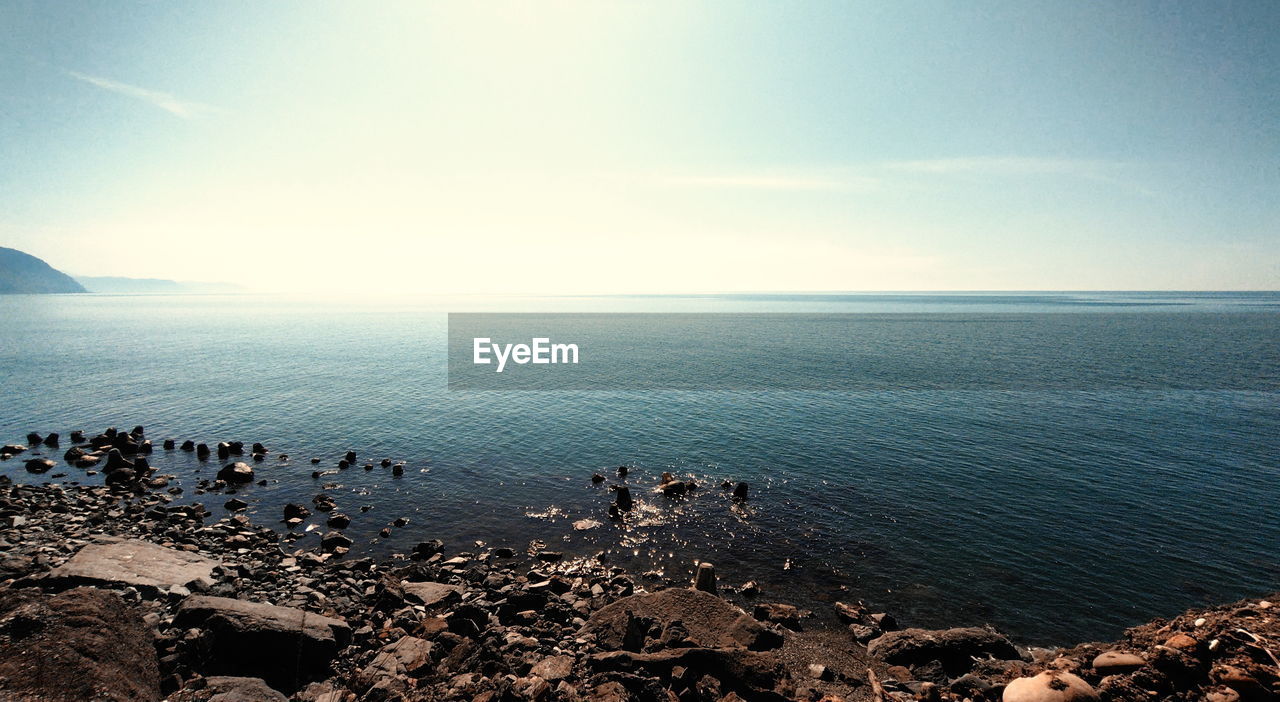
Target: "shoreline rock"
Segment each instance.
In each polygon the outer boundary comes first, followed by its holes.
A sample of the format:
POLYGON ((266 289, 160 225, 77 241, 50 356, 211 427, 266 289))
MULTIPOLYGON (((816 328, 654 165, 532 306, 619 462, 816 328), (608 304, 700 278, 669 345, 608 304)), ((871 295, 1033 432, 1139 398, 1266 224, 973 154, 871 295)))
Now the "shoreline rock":
MULTIPOLYGON (((409 552, 381 559, 344 557, 352 539, 331 530, 309 549, 239 513, 214 521, 201 504, 171 505, 164 475, 151 478, 141 426, 126 434, 110 430, 67 452, 66 461, 105 456, 133 478, 109 485, 29 485, 0 480, 0 653, 20 650, 29 640, 55 652, 63 641, 106 637, 90 651, 33 661, 18 653, 0 657, 0 699, 84 699, 198 701, 250 699, 314 702, 390 702, 404 700, 737 702, 743 700, 1057 700, 1254 700, 1280 694, 1280 673, 1271 655, 1280 653, 1280 612, 1270 600, 1246 600, 1130 628, 1119 641, 1025 652, 991 629, 899 630, 892 617, 857 604, 835 603, 835 614, 846 628, 801 627, 805 612, 783 602, 758 603, 750 612, 713 592, 709 563, 698 590, 692 568, 683 588, 640 580, 603 561, 542 550, 523 554, 504 545, 454 553, 438 540, 422 541, 409 552)), ((351 519, 323 492, 312 502, 332 529, 342 529, 351 519)), ((309 514, 307 506, 292 503, 283 509, 288 521, 309 514)), ((225 442, 235 456, 241 443, 225 442)))

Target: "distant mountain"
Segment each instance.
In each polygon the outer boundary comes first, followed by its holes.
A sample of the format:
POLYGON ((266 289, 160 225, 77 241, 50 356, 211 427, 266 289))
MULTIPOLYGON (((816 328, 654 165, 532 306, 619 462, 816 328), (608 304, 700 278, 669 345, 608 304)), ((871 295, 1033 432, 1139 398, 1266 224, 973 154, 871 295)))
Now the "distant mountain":
POLYGON ((49 266, 45 261, 15 249, 0 247, 0 294, 41 293, 86 293, 85 288, 70 276, 49 266))
POLYGON ((102 276, 78 276, 74 278, 90 292, 101 293, 213 293, 239 292, 244 289, 237 284, 213 282, 186 282, 163 279, 102 276))

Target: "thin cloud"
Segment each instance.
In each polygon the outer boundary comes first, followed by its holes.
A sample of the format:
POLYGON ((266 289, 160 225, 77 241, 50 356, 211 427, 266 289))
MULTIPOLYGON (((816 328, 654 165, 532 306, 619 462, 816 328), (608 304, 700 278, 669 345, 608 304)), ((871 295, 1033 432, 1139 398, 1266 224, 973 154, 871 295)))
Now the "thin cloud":
POLYGON ((661 183, 668 186, 691 187, 810 191, 835 190, 863 190, 875 187, 880 183, 877 179, 868 177, 831 178, 810 176, 768 176, 746 175, 725 175, 723 176, 669 176, 661 179, 661 183))
POLYGON ((214 111, 213 107, 197 102, 182 100, 168 93, 148 89, 73 71, 66 71, 67 75, 77 80, 90 84, 99 88, 137 99, 184 119, 189 119, 214 111))
POLYGON ((1060 174, 1079 175, 1093 173, 1105 168, 1116 165, 1105 161, 1024 157, 974 157, 899 161, 886 164, 891 170, 926 173, 945 174, 968 173, 1000 175, 1060 174))
POLYGON ((938 175, 972 175, 1006 177, 1017 176, 1057 175, 1078 178, 1123 187, 1147 196, 1154 196, 1154 191, 1116 175, 1129 164, 1114 161, 1079 159, 1063 159, 1028 157, 970 157, 899 161, 883 164, 887 169, 899 172, 938 175))

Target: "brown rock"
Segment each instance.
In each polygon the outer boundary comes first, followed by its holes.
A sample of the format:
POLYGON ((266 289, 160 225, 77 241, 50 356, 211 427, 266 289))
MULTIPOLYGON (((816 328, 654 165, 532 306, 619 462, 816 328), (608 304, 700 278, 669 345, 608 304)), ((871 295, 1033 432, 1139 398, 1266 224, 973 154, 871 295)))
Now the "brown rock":
POLYGON ((426 670, 431 664, 432 643, 420 638, 409 636, 405 636, 396 641, 383 647, 376 655, 370 667, 395 675, 404 674, 415 676, 426 670))
POLYGON ((1179 633, 1170 637, 1164 642, 1164 646, 1177 650, 1184 651, 1192 651, 1200 644, 1195 638, 1185 634, 1179 633))
POLYGON ((169 696, 165 702, 288 702, 288 698, 279 692, 269 687, 261 678, 244 677, 214 676, 204 679, 169 696))
POLYGON ((160 698, 158 664, 151 630, 144 622, 140 612, 112 592, 88 588, 79 588, 51 596, 32 589, 0 590, 0 678, 3 683, 0 699, 17 701, 76 702, 95 700, 114 702, 152 702, 160 698))
MULTIPOLYGON (((692 645, 711 648, 744 647, 756 650, 774 648, 782 644, 780 636, 726 601, 708 593, 690 589, 672 588, 654 593, 638 594, 623 598, 596 611, 582 628, 581 632, 594 634, 603 649, 623 649, 636 644, 634 633, 636 622, 650 622, 649 630, 656 636, 673 621, 680 621, 687 632, 687 639, 692 645)), ((643 646, 643 631, 639 643, 643 646)))
POLYGON ((1092 702, 1099 699, 1098 694, 1087 682, 1071 673, 1059 671, 1045 671, 1035 676, 1016 679, 1007 685, 1002 697, 1003 702, 1092 702))
POLYGON ((1141 656, 1136 654, 1117 651, 1107 651, 1095 657, 1092 663, 1093 667, 1101 676, 1130 672, 1146 666, 1146 660, 1141 656))
POLYGON ((574 659, 569 656, 560 655, 545 658, 534 665, 530 672, 530 676, 537 676, 553 683, 568 677, 572 674, 574 659))

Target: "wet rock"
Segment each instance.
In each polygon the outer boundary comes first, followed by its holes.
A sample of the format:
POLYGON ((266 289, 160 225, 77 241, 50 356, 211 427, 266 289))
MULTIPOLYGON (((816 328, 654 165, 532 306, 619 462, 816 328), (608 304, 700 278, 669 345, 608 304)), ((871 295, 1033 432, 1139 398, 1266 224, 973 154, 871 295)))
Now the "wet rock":
POLYGON ((186 440, 180 445, 180 450, 187 452, 191 452, 195 450, 195 443, 190 440, 186 440))
POLYGON ((109 471, 124 469, 132 470, 137 467, 135 463, 124 458, 122 452, 116 448, 111 448, 106 455, 106 470, 109 471))
POLYGON ((327 677, 333 657, 350 642, 351 632, 345 621, 297 609, 220 597, 193 595, 182 603, 173 622, 176 627, 200 629, 197 645, 205 657, 200 659, 203 674, 260 677, 277 690, 291 692, 306 682, 327 677))
POLYGON ((242 484, 254 481, 254 469, 249 464, 238 461, 224 466, 217 474, 217 478, 224 481, 229 484, 242 484))
POLYGON ((348 527, 351 523, 351 519, 348 515, 341 513, 335 512, 330 514, 326 522, 327 526, 337 529, 343 529, 348 527))
POLYGON ((1001 660, 1018 660, 1021 656, 1007 638, 993 630, 974 627, 940 630, 926 630, 913 628, 885 634, 871 641, 867 648, 869 654, 889 664, 913 666, 936 661, 942 664, 948 675, 956 677, 969 671, 975 658, 991 657, 1001 660))
POLYGON ((142 588, 165 589, 196 583, 203 586, 212 584, 212 573, 218 562, 194 553, 166 548, 146 541, 116 539, 84 546, 70 559, 47 574, 44 579, 45 584, 73 585, 78 584, 105 585, 128 585, 142 588))
POLYGON ((354 542, 350 538, 339 532, 329 532, 322 537, 321 546, 324 551, 332 553, 336 552, 340 549, 345 550, 350 548, 354 542))
POLYGON ((288 698, 279 692, 269 687, 263 679, 255 677, 212 676, 198 679, 189 686, 169 696, 164 702, 288 702, 288 698))
POLYGON ((283 509, 283 515, 285 519, 304 519, 311 515, 311 511, 303 505, 295 503, 287 503, 283 509))
POLYGON ((0 680, 3 684, 0 699, 16 701, 81 702, 88 700, 110 700, 114 702, 152 702, 160 698, 160 675, 152 635, 140 612, 112 592, 82 587, 51 596, 30 588, 18 590, 0 590, 0 680))
POLYGON ((1045 671, 1035 676, 1020 678, 1012 681, 1006 686, 1002 698, 1003 702, 1091 702, 1099 699, 1098 693, 1085 681, 1072 673, 1062 671, 1045 671))
POLYGON ((28 472, 35 473, 44 473, 56 466, 55 462, 48 459, 31 459, 25 462, 25 468, 28 472))
POLYGON ((208 446, 203 443, 199 443, 195 448, 196 454, 198 458, 203 459, 208 458, 210 454, 210 450, 208 446))
POLYGON ((174 450, 176 446, 176 443, 174 439, 165 439, 162 444, 164 450, 174 450))
POLYGON ((435 554, 443 552, 445 545, 443 542, 437 539, 417 543, 412 552, 412 556, 417 559, 425 559, 435 554))
POLYGON ((43 442, 46 446, 55 448, 59 446, 60 436, 57 432, 54 432, 45 437, 43 442))
POLYGON ((219 442, 216 447, 216 449, 219 460, 227 460, 231 454, 231 448, 229 443, 225 442, 219 442))
POLYGON ((602 483, 606 480, 605 476, 598 473, 594 473, 591 477, 591 482, 594 484, 598 484, 602 483))
POLYGON ((698 564, 694 579, 694 588, 700 591, 715 594, 717 590, 717 580, 715 572, 714 565, 708 562, 702 562, 698 564))
POLYGON ((749 484, 745 482, 738 482, 734 487, 732 495, 735 500, 745 500, 748 498, 749 488, 749 484))
POLYGON ((33 432, 26 435, 26 439, 29 446, 35 447, 41 444, 43 440, 41 434, 33 432))
POLYGON ((249 504, 241 499, 233 497, 224 503, 224 508, 233 512, 246 510, 249 504))
POLYGON ((625 512, 631 510, 633 503, 629 488, 625 486, 621 486, 616 490, 615 504, 618 509, 625 512))

